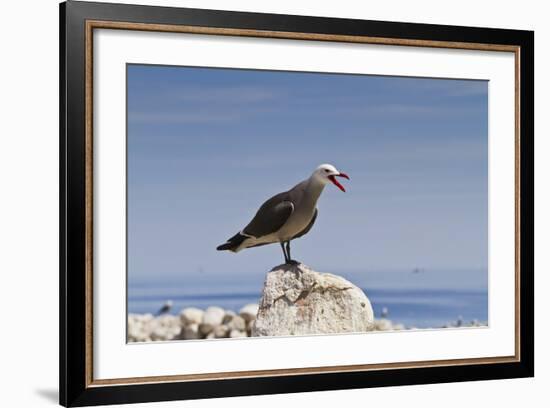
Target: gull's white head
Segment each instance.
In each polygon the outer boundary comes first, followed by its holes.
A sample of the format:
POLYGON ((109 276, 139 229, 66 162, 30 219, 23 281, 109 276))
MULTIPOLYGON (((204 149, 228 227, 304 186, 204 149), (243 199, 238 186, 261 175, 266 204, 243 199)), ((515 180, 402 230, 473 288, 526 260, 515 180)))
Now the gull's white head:
POLYGON ((330 182, 337 186, 341 191, 345 192, 345 188, 336 180, 336 177, 341 177, 345 178, 349 180, 349 176, 346 174, 337 170, 336 167, 330 164, 322 164, 316 168, 316 169, 313 173, 312 177, 324 184, 326 184, 330 182))

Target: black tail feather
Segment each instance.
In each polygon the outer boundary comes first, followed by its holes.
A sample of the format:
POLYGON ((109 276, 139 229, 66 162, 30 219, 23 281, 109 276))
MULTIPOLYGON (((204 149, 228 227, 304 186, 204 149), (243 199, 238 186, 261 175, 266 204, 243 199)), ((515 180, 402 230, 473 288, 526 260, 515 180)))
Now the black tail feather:
POLYGON ((247 238, 246 236, 241 234, 242 233, 237 233, 237 234, 230 238, 229 238, 227 242, 223 244, 218 246, 216 249, 220 251, 227 250, 234 250, 247 238))

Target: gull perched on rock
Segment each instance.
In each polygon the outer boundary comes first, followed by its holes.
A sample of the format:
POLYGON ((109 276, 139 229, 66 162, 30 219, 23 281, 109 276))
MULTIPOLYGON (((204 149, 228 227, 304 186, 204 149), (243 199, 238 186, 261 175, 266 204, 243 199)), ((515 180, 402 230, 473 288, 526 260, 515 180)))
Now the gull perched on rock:
POLYGON ((243 229, 217 248, 217 250, 228 250, 234 252, 238 252, 243 249, 275 243, 280 243, 285 257, 285 263, 297 264, 297 261, 292 260, 290 253, 290 241, 304 235, 310 231, 316 219, 318 212, 316 205, 322 191, 329 181, 345 193, 345 189, 335 177, 349 178, 346 174, 339 171, 331 164, 323 164, 316 168, 309 178, 301 182, 289 190, 278 194, 263 203, 250 223, 243 229))

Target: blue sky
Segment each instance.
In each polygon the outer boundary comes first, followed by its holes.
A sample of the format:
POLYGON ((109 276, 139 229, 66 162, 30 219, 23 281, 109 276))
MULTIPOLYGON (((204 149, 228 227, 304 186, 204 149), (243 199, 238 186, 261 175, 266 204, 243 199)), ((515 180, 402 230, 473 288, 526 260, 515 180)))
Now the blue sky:
POLYGON ((189 277, 205 271, 211 276, 242 273, 261 275, 284 259, 278 244, 234 253, 215 251, 216 246, 244 227, 264 200, 308 177, 317 165, 328 162, 350 175, 351 181, 343 180, 348 192, 344 194, 329 184, 318 202, 319 216, 312 232, 292 244, 292 256, 321 271, 428 268, 446 270, 487 268, 487 101, 487 82, 352 75, 128 65, 128 279, 189 277))

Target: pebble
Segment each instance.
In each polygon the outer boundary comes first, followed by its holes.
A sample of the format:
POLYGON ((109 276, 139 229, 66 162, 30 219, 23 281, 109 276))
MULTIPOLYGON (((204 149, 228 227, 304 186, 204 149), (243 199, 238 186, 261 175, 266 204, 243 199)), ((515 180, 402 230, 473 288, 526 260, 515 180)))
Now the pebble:
POLYGON ((183 328, 180 337, 185 340, 190 339, 200 339, 201 337, 199 331, 199 325, 196 323, 191 323, 191 324, 183 328))
POLYGON ((210 306, 212 307, 208 307, 204 313, 202 320, 199 326, 199 330, 201 334, 205 336, 214 330, 214 328, 222 324, 223 320, 225 316, 225 310, 219 307, 215 306, 210 306))
POLYGON ((215 326, 222 324, 225 314, 225 310, 216 306, 212 306, 207 308, 203 315, 202 322, 203 324, 207 324, 215 326))
POLYGON ((220 326, 215 327, 211 334, 213 334, 215 338, 224 338, 228 336, 229 330, 228 326, 224 325, 220 325, 220 326))
POLYGON ((245 332, 237 330, 231 330, 230 334, 229 332, 229 337, 232 338, 236 338, 247 337, 247 335, 245 332))
POLYGON ((181 322, 184 326, 187 325, 194 323, 198 324, 202 322, 204 313, 204 311, 200 309, 190 307, 192 308, 188 308, 184 309, 180 312, 180 316, 181 322))
POLYGON ((226 310, 225 313, 225 315, 222 322, 223 324, 227 324, 237 315, 234 311, 230 310, 226 310))
POLYGON ((227 323, 227 327, 231 330, 235 330, 244 331, 246 330, 246 323, 244 318, 238 315, 236 315, 227 323))
POLYGON ((240 309, 239 314, 246 322, 249 322, 257 318, 256 317, 258 312, 258 308, 259 308, 257 304, 248 304, 244 306, 244 307, 240 309))

